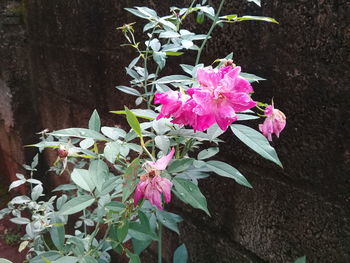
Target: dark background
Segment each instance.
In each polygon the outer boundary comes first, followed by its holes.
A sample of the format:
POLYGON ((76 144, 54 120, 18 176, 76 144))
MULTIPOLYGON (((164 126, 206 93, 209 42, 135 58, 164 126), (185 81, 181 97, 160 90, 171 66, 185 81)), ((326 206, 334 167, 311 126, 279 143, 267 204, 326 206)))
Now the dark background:
MULTIPOLYGON (((233 51, 235 64, 241 65, 245 72, 253 73, 269 80, 254 85, 256 100, 268 101, 274 96, 275 106, 287 114, 287 126, 280 139, 273 142, 284 165, 284 170, 258 156, 227 133, 223 138, 228 142, 221 146, 220 160, 229 162, 241 171, 253 185, 253 190, 242 187, 232 180, 213 176, 201 182, 201 188, 207 198, 212 217, 189 207, 181 207, 179 202, 173 202, 169 209, 184 216, 180 237, 167 232, 164 244, 164 256, 168 263, 175 248, 183 241, 188 248, 191 262, 291 262, 299 256, 307 255, 309 262, 350 262, 350 203, 349 80, 349 2, 342 0, 326 0, 262 1, 262 8, 242 0, 230 0, 224 7, 224 14, 261 15, 273 17, 279 21, 279 25, 261 22, 245 22, 218 28, 203 53, 202 59, 206 64, 233 51)), ((121 109, 124 105, 133 106, 133 99, 113 88, 128 83, 124 68, 135 55, 132 50, 118 46, 124 42, 122 34, 115 29, 124 23, 141 22, 122 8, 137 5, 149 5, 164 15, 171 5, 181 6, 189 1, 65 0, 45 0, 9 1, 0 0, 0 174, 4 189, 23 163, 31 159, 34 151, 24 150, 23 146, 38 141, 34 133, 47 128, 51 130, 69 127, 86 126, 91 112, 96 108, 102 117, 104 125, 124 125, 123 118, 109 114, 109 110, 121 109)), ((209 26, 208 20, 198 28, 192 16, 188 25, 192 30, 206 32, 209 26)), ((176 62, 169 62, 168 74, 180 72, 176 62)), ((149 250, 146 262, 156 262, 149 250)), ((193 56, 183 59, 187 63, 195 63, 193 56)), ((50 163, 54 157, 46 154, 46 162, 50 163)))

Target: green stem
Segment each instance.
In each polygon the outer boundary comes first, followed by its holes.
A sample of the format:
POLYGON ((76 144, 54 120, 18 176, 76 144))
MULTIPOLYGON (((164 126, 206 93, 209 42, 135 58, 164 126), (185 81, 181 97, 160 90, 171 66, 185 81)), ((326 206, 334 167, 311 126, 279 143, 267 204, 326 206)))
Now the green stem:
POLYGON ((158 230, 158 263, 162 263, 162 227, 161 223, 159 223, 158 230))
POLYGON ((202 43, 199 50, 198 51, 196 60, 195 64, 196 66, 199 62, 201 55, 202 51, 215 27, 219 17, 219 15, 224 4, 225 0, 222 0, 216 14, 213 22, 210 29, 209 30, 205 39, 202 43))

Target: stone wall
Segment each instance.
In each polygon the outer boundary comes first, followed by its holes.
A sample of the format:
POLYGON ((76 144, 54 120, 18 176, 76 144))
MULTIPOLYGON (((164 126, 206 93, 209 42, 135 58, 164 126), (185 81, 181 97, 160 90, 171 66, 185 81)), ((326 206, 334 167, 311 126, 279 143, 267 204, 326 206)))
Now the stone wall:
MULTIPOLYGON (((181 227, 181 237, 166 233, 164 257, 169 263, 173 251, 181 242, 185 242, 189 250, 191 262, 290 262, 301 255, 307 255, 309 262, 350 262, 350 203, 349 100, 349 32, 347 20, 349 5, 346 1, 332 0, 263 1, 262 9, 244 1, 226 1, 225 13, 233 13, 271 16, 280 21, 280 25, 258 22, 247 22, 218 29, 203 55, 204 62, 210 63, 218 57, 223 57, 232 51, 235 63, 241 65, 247 71, 263 77, 269 80, 255 85, 255 98, 265 101, 274 96, 275 105, 287 114, 287 127, 279 140, 275 140, 274 144, 284 165, 283 170, 264 160, 241 144, 228 133, 224 137, 229 143, 222 145, 220 158, 229 162, 240 170, 254 186, 253 190, 242 187, 231 180, 213 176, 201 182, 201 187, 208 200, 211 217, 189 207, 181 208, 176 201, 169 208, 183 215, 185 220, 181 227)), ((134 55, 131 50, 119 46, 124 40, 116 28, 126 22, 134 22, 135 18, 124 11, 124 7, 143 5, 145 1, 109 0, 63 0, 57 1, 27 0, 25 11, 27 30, 26 42, 21 38, 11 42, 9 52, 1 46, 1 53, 9 56, 10 62, 1 61, 0 94, 2 127, 7 125, 6 136, 13 136, 13 146, 7 147, 1 140, 1 154, 20 161, 24 158, 19 145, 36 141, 30 134, 45 128, 52 130, 67 127, 85 126, 93 109, 97 109, 106 125, 124 124, 123 118, 109 114, 109 110, 120 109, 125 105, 132 106, 133 100, 115 90, 114 86, 128 83, 123 68, 134 55), (18 82, 9 82, 11 73, 18 82), (23 157, 15 157, 16 152, 23 157)), ((174 1, 162 1, 161 11, 163 14, 174 1)), ((152 0, 148 3, 158 9, 160 1, 152 0)), ((148 255, 152 258, 144 261, 154 262, 151 250, 148 255)), ((193 58, 185 58, 184 62, 193 63, 193 58)), ((23 26, 17 26, 6 33, 18 30, 23 26)), ((179 7, 185 1, 177 1, 179 7)), ((205 23, 200 29, 208 29, 205 23)))

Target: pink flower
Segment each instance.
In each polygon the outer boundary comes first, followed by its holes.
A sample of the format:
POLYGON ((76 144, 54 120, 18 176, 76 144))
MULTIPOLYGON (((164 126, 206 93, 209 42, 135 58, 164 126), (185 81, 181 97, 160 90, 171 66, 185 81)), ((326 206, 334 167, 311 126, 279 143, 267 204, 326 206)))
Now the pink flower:
POLYGON ((248 81, 238 75, 242 68, 227 66, 219 69, 214 69, 211 67, 202 68, 197 70, 197 79, 200 85, 199 87, 193 88, 187 90, 187 95, 179 92, 171 91, 164 93, 157 93, 155 103, 162 104, 161 112, 156 119, 164 117, 168 118, 173 116, 172 122, 181 125, 190 125, 197 131, 204 131, 214 124, 217 123, 222 130, 226 130, 231 123, 237 120, 236 112, 241 112, 256 106, 256 102, 253 101, 249 95, 253 90, 248 81))
POLYGON ((285 128, 286 124, 286 117, 283 112, 277 109, 274 109, 273 105, 266 106, 265 113, 267 117, 264 122, 264 123, 259 125, 259 129, 263 134, 266 138, 267 137, 269 141, 272 141, 272 134, 276 134, 277 137, 279 137, 280 132, 285 128))
POLYGON ((237 120, 236 112, 241 112, 256 106, 256 102, 253 101, 249 95, 253 90, 249 82, 243 78, 239 76, 241 69, 240 67, 223 67, 218 70, 208 67, 197 70, 197 79, 200 84, 200 88, 195 88, 188 91, 192 96, 197 105, 193 110, 199 116, 211 116, 211 122, 210 126, 216 122, 222 130, 226 130, 231 123, 237 120))
POLYGON ((144 198, 148 200, 152 204, 161 210, 163 209, 162 204, 161 195, 163 192, 165 202, 168 203, 171 201, 171 194, 172 182, 166 178, 160 176, 160 171, 165 170, 168 164, 172 158, 176 150, 173 148, 168 155, 164 156, 155 162, 151 162, 149 161, 145 163, 147 173, 141 176, 140 181, 137 186, 135 191, 134 198, 134 203, 136 207, 140 199, 144 198))

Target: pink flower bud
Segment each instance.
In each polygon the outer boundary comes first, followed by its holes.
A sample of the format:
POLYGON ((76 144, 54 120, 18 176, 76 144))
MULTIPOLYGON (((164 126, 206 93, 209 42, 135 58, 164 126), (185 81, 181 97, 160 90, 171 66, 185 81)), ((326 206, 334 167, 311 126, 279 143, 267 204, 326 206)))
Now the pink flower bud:
POLYGON ((286 125, 286 117, 284 113, 277 109, 276 109, 271 105, 270 105, 266 107, 265 112, 265 113, 267 117, 264 122, 264 123, 259 125, 259 129, 263 134, 264 136, 268 138, 269 141, 272 141, 272 134, 275 134, 278 138, 280 133, 285 127, 286 125))
POLYGON ((57 149, 58 156, 61 158, 66 158, 68 156, 68 152, 66 148, 62 145, 61 145, 59 149, 57 149))

